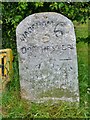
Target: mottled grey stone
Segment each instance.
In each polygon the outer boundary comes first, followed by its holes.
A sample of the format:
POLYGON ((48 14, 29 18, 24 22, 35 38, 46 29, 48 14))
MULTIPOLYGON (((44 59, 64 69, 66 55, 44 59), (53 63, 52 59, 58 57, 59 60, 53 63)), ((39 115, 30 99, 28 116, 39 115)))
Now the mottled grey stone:
POLYGON ((22 97, 32 101, 36 101, 38 102, 50 100, 56 100, 54 101, 61 100, 70 101, 74 102, 75 101, 79 101, 78 77, 78 75, 77 56, 76 51, 76 40, 74 31, 74 27, 71 21, 66 17, 60 14, 52 12, 48 12, 44 13, 38 13, 31 15, 27 17, 22 21, 20 23, 17 27, 16 31, 17 43, 17 48, 19 55, 19 71, 20 77, 21 95, 22 97))

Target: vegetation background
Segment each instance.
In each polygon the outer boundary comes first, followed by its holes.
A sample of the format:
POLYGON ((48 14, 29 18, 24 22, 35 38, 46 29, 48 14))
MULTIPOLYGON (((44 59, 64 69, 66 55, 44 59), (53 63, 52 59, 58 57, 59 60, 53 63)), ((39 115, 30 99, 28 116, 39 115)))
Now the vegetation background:
POLYGON ((0 8, 2 8, 2 14, 1 12, 2 20, 0 20, 0 24, 2 25, 2 48, 10 48, 13 50, 14 60, 13 62, 14 76, 10 83, 8 84, 7 89, 4 93, 3 91, 2 104, 3 111, 2 114, 3 118, 25 118, 23 119, 30 118, 70 118, 81 118, 90 118, 90 105, 89 107, 90 99, 90 86, 88 72, 89 68, 88 55, 88 45, 90 42, 90 35, 88 32, 88 27, 90 15, 90 2, 2 2, 4 3, 0 3, 0 8), (50 100, 48 103, 37 104, 29 102, 25 100, 20 99, 20 94, 19 96, 20 91, 18 67, 18 60, 16 42, 16 28, 19 23, 26 17, 31 14, 35 13, 39 13, 37 12, 55 12, 60 13, 72 20, 75 27, 76 36, 77 44, 78 61, 78 65, 79 77, 78 76, 79 82, 80 98, 80 102, 79 106, 74 105, 73 103, 71 104, 62 101, 62 102, 56 104, 52 104, 50 100))

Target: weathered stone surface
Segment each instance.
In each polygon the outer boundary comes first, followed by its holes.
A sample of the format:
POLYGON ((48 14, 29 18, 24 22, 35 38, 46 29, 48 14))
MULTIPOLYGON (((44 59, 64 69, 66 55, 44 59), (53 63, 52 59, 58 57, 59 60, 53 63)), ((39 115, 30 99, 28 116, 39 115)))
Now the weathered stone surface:
POLYGON ((19 71, 20 77, 21 93, 22 97, 33 101, 42 101, 51 99, 56 100, 75 101, 79 101, 78 79, 77 55, 76 52, 76 41, 73 24, 72 23, 69 19, 62 15, 57 13, 51 12, 47 12, 45 13, 39 13, 31 15, 27 17, 22 21, 20 23, 17 27, 16 31, 17 41, 17 47, 19 55, 19 71))

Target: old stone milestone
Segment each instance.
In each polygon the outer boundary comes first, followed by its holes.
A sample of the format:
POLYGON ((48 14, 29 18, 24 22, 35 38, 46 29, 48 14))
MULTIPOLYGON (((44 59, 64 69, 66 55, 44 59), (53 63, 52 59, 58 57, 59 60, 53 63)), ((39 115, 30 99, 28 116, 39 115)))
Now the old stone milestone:
POLYGON ((17 27, 16 31, 17 43, 17 48, 19 55, 19 70, 20 78, 21 94, 22 98, 29 99, 27 100, 35 101, 40 102, 38 101, 56 100, 54 101, 61 100, 70 101, 74 102, 75 101, 79 101, 78 77, 78 75, 77 56, 76 51, 76 41, 73 24, 72 23, 68 18, 60 14, 52 12, 45 12, 41 13, 38 13, 30 15, 27 17, 22 21, 20 23, 17 27))

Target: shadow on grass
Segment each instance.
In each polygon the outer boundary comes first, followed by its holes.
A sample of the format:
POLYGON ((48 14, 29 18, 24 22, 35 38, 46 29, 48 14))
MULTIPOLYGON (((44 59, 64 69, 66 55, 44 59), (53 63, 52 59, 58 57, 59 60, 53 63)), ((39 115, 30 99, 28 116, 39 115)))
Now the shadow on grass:
POLYGON ((75 42, 80 43, 78 42, 90 43, 90 36, 86 37, 88 38, 77 37, 77 41, 75 42))

